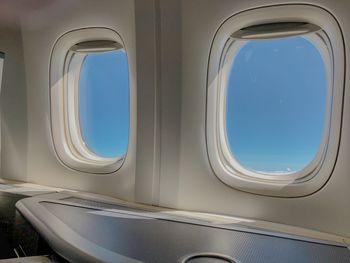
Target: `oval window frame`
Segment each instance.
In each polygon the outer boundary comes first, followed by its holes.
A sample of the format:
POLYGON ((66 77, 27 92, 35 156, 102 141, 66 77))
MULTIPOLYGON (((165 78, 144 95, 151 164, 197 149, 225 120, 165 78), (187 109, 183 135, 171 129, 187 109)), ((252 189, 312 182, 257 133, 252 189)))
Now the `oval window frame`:
MULTIPOLYGON (((209 160, 214 173, 222 182, 236 189, 258 194, 272 196, 292 197, 308 195, 320 189, 328 180, 333 170, 336 161, 340 137, 344 84, 345 56, 342 33, 336 20, 327 10, 311 5, 276 5, 247 10, 232 16, 222 23, 215 35, 212 43, 209 58, 207 82, 207 109, 206 132, 207 148, 209 160), (306 22, 320 27, 327 40, 326 46, 330 55, 330 64, 326 65, 328 72, 331 76, 331 86, 327 89, 328 97, 326 117, 329 122, 323 140, 322 151, 318 153, 316 161, 298 173, 282 174, 278 176, 259 173, 244 169, 231 158, 232 154, 227 152, 228 144, 224 141, 226 130, 226 123, 224 123, 223 111, 225 104, 222 90, 227 90, 223 85, 223 75, 227 79, 227 67, 223 70, 227 57, 228 45, 233 42, 232 35, 244 28, 257 25, 285 22, 306 22), (223 143, 226 150, 222 150, 223 143)), ((321 43, 316 43, 318 48, 321 43)))
POLYGON ((74 50, 79 44, 91 42, 106 41, 116 43, 127 53, 126 47, 120 35, 112 29, 95 27, 97 28, 86 28, 69 31, 60 37, 55 43, 52 51, 50 63, 50 97, 51 131, 54 149, 57 157, 62 164, 74 170, 87 173, 98 174, 109 174, 118 171, 122 166, 128 157, 132 137, 133 123, 134 125, 132 87, 130 83, 130 64, 128 60, 129 76, 129 135, 128 148, 125 156, 118 158, 109 158, 101 157, 95 154, 84 145, 80 128, 78 112, 78 93, 77 95, 81 66, 84 60, 84 55, 79 55, 82 50, 74 50), (76 65, 74 72, 70 69, 71 63, 76 65), (68 118, 68 112, 70 112, 73 118, 68 118), (74 54, 78 54, 76 59, 74 59, 74 54), (68 90, 68 86, 74 87, 68 90), (72 96, 66 96, 69 92, 72 96))

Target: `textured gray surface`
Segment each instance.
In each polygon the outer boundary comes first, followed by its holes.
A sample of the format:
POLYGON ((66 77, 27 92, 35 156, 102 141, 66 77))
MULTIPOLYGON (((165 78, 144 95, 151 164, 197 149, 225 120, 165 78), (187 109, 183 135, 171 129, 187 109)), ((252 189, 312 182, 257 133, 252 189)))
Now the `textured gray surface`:
POLYGON ((229 255, 240 262, 252 262, 256 263, 263 262, 273 263, 288 262, 294 263, 327 262, 350 262, 350 252, 347 248, 270 236, 215 228, 205 226, 132 216, 126 214, 109 212, 98 210, 45 202, 40 202, 47 210, 80 236, 104 248, 127 257, 141 261, 154 263, 161 262, 167 263, 176 262, 185 255, 200 252, 209 252, 229 255))
POLYGON ((87 206, 92 207, 98 209, 121 209, 126 211, 130 211, 139 212, 143 210, 139 209, 135 209, 125 206, 113 204, 110 204, 96 201, 90 200, 74 197, 70 197, 62 199, 62 201, 66 201, 79 205, 83 206, 87 206))

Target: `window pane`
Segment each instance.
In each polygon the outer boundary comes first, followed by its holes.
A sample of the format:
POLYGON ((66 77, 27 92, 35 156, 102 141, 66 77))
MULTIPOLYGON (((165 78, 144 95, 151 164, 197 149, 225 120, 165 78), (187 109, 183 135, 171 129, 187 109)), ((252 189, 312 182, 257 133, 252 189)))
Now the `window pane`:
POLYGON ((126 154, 128 145, 129 127, 129 99, 128 76, 128 69, 127 56, 124 50, 120 50, 102 53, 93 53, 86 56, 81 69, 79 87, 79 103, 80 125, 83 138, 88 148, 99 156, 106 157, 120 157, 126 154))
POLYGON ((250 170, 268 173, 287 173, 299 171, 304 168, 316 157, 322 141, 325 127, 327 84, 326 69, 321 54, 315 45, 307 39, 299 36, 279 39, 265 40, 255 40, 249 41, 242 45, 234 59, 230 73, 228 85, 226 111, 227 125, 226 129, 229 146, 234 158, 244 167, 250 170))

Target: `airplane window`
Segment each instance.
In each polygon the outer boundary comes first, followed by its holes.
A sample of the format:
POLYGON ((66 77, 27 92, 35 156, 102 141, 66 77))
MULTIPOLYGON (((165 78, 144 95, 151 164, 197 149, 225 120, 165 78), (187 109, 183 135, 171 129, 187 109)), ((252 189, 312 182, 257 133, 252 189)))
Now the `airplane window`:
POLYGON ((255 172, 273 174, 288 174, 300 171, 310 164, 317 156, 325 133, 326 123, 327 74, 325 65, 322 55, 316 45, 307 38, 300 36, 282 38, 245 41, 240 47, 233 58, 227 81, 226 102, 226 137, 231 154, 240 165, 247 169, 255 172))
POLYGON ((344 61, 342 36, 336 21, 321 9, 310 7, 314 11, 315 19, 312 24, 303 7, 286 5, 278 7, 269 7, 258 10, 250 10, 229 19, 218 29, 210 50, 207 77, 206 141, 209 160, 214 173, 221 181, 229 186, 245 191, 264 195, 289 197, 305 195, 314 192, 327 182, 332 173, 336 159, 339 145, 343 102, 344 76, 344 61), (303 14, 297 19, 290 20, 290 12, 303 14), (266 23, 264 17, 271 17, 270 22, 266 23), (323 19, 317 18, 324 15, 323 19))
POLYGON ((128 71, 128 65, 126 52, 122 49, 121 50, 98 53, 93 53, 86 55, 81 67, 79 83, 79 107, 80 127, 83 139, 89 149, 96 154, 102 157, 111 158, 124 156, 127 152, 129 131, 129 104, 128 71))
POLYGON ((130 95, 129 70, 128 56, 122 40, 116 32, 105 28, 87 28, 70 32, 64 35, 58 40, 52 54, 51 73, 50 84, 52 136, 57 157, 66 165, 76 170, 89 173, 106 174, 115 172, 121 168, 127 156, 129 145, 129 136, 132 112, 130 109, 132 104, 130 95), (95 35, 97 39, 90 39, 95 35))

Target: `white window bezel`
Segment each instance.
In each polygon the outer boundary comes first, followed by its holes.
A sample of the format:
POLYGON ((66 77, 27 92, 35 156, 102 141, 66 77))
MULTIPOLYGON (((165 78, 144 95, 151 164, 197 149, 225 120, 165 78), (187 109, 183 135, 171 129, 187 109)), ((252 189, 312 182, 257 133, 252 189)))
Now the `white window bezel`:
MULTIPOLYGON (((51 86, 50 90, 51 108, 51 126, 54 148, 59 159, 67 166, 73 169, 88 173, 103 174, 113 173, 121 167, 127 155, 113 158, 107 158, 99 156, 89 149, 85 143, 81 133, 79 117, 79 83, 81 68, 85 59, 88 54, 94 54, 93 49, 86 52, 76 52, 73 48, 76 44, 92 41, 111 41, 119 44, 121 49, 125 49, 122 39, 115 31, 105 28, 86 28, 69 32, 60 37, 56 42, 52 52, 50 67, 50 82, 51 86)), ((131 116, 130 114, 129 125, 129 140, 128 144, 130 145, 130 132, 131 116)), ((131 106, 130 85, 129 87, 129 95, 130 113, 131 111, 131 106)))
POLYGON ((208 73, 207 112, 207 143, 209 159, 214 172, 221 181, 235 188, 259 194, 277 196, 300 196, 309 194, 316 191, 325 184, 331 174, 335 164, 338 148, 340 133, 342 100, 344 81, 344 50, 341 32, 337 23, 333 16, 323 9, 309 5, 279 5, 248 10, 231 17, 223 23, 217 32, 212 45, 210 53, 208 73), (230 68, 237 51, 242 43, 238 39, 232 40, 231 35, 243 28, 253 25, 281 22, 305 22, 319 26, 323 30, 317 33, 319 37, 310 34, 309 38, 319 49, 325 62, 329 82, 327 101, 326 124, 323 142, 315 159, 306 167, 297 173, 281 174, 258 173, 245 168, 236 161, 230 150, 226 140, 226 125, 225 120, 226 98, 225 93, 227 89, 223 87, 227 81, 230 68))

